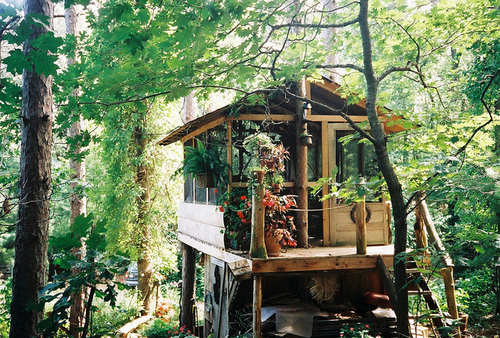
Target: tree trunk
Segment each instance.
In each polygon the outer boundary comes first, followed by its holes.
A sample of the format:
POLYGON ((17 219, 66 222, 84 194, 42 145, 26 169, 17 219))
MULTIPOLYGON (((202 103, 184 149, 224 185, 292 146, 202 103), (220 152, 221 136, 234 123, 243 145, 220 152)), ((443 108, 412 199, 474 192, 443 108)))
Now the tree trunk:
POLYGON ((195 300, 195 296, 196 258, 196 253, 193 248, 181 242, 182 254, 182 278, 181 301, 180 322, 180 326, 188 329, 194 332, 195 325, 192 311, 195 300))
MULTIPOLYGON (((391 198, 395 228, 395 232, 394 253, 395 257, 400 254, 405 253, 406 249, 407 223, 406 214, 406 209, 403 197, 402 187, 389 159, 386 143, 386 136, 382 124, 378 118, 376 105, 378 88, 378 84, 373 69, 371 39, 368 22, 368 6, 369 0, 360 0, 359 23, 363 49, 364 73, 366 84, 366 108, 369 121, 375 142, 374 144, 379 166, 386 181, 391 198)), ((397 301, 396 311, 398 334, 401 336, 410 336, 408 312, 408 292, 406 286, 406 269, 404 260, 395 259, 394 270, 397 301)))
MULTIPOLYGON (((19 206, 15 248, 15 259, 13 273, 13 283, 11 309, 11 317, 10 338, 37 336, 37 325, 43 317, 43 311, 27 310, 28 305, 38 300, 38 289, 46 284, 49 217, 49 203, 51 188, 51 160, 52 138, 52 77, 36 74, 33 69, 24 69, 22 79, 21 146, 19 190, 19 206)), ((49 26, 52 26, 53 12, 53 4, 46 0, 25 0, 25 15, 39 14, 49 17, 49 26)), ((25 42, 24 51, 25 55, 34 48, 30 45, 30 40, 48 31, 49 27, 43 26, 31 27, 32 32, 29 39, 25 42)))
MULTIPOLYGON (((323 30, 323 37, 322 35, 324 45, 326 50, 333 50, 333 46, 335 42, 336 28, 327 28, 323 30)), ((333 12, 337 7, 336 0, 322 0, 322 2, 324 9, 327 13, 333 12)), ((340 78, 339 69, 330 69, 332 70, 327 70, 325 75, 335 82, 340 84, 340 78)), ((328 54, 326 59, 326 63, 332 65, 337 64, 337 56, 332 53, 328 54)))
MULTIPOLYGON (((86 215, 86 198, 77 192, 78 187, 85 179, 85 164, 83 160, 78 160, 77 157, 82 151, 81 147, 77 145, 74 152, 74 156, 69 161, 69 165, 72 177, 71 188, 72 193, 70 197, 70 224, 72 224, 77 216, 82 215, 86 215)), ((69 324, 70 322, 70 335, 75 338, 81 337, 81 333, 78 329, 83 327, 84 323, 85 301, 84 296, 84 292, 79 292, 71 296, 73 304, 70 309, 69 324)), ((66 34, 75 36, 77 33, 77 21, 78 13, 75 5, 72 5, 65 10, 66 34)), ((69 138, 73 138, 81 134, 82 125, 80 120, 73 123, 68 133, 69 138)), ((83 259, 85 250, 83 242, 81 248, 72 248, 72 252, 77 260, 83 259)), ((70 66, 75 64, 75 59, 69 56, 66 63, 70 66)), ((81 271, 77 268, 72 268, 72 273, 76 275, 81 271)), ((78 89, 74 89, 72 96, 78 96, 78 89)))
POLYGON ((144 312, 149 313, 151 312, 152 278, 151 253, 151 231, 148 217, 150 205, 150 182, 148 165, 143 157, 147 150, 148 140, 142 127, 138 126, 135 130, 135 139, 137 150, 136 156, 139 161, 139 165, 137 166, 136 183, 142 192, 137 199, 137 206, 138 210, 137 223, 140 236, 138 244, 138 285, 137 287, 141 294, 144 312))
POLYGON ((198 113, 197 102, 195 95, 194 97, 194 92, 190 92, 186 97, 184 97, 183 118, 182 118, 184 123, 186 123, 193 120, 197 117, 198 113))

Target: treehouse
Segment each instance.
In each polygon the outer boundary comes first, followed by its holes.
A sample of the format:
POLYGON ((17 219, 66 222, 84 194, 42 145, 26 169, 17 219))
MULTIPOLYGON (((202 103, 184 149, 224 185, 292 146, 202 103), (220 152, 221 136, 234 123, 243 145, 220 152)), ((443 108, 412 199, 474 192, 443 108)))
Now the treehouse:
MULTIPOLYGON (((346 113, 351 120, 369 132, 364 101, 352 103, 340 95, 340 86, 326 79, 305 83, 306 98, 318 104, 305 104, 283 94, 263 92, 250 100, 222 108, 184 124, 160 141, 163 146, 180 140, 185 146, 185 169, 184 198, 178 209, 178 239, 182 243, 183 271, 181 325, 195 326, 193 306, 196 251, 202 254, 200 261, 205 270, 205 296, 203 336, 223 337, 252 332, 254 337, 269 336, 335 337, 348 326, 368 327, 373 335, 396 336, 394 314, 391 309, 391 282, 386 270, 393 266, 393 247, 391 243, 391 206, 382 190, 369 193, 356 203, 346 203, 345 197, 320 198, 329 194, 332 186, 342 187, 354 178, 362 177, 368 182, 380 176, 373 146, 365 142, 359 142, 359 136, 341 115, 346 113), (273 221, 280 222, 278 243, 285 244, 276 254, 270 254, 270 247, 258 253, 255 246, 263 242, 273 221), (331 177, 320 189, 314 189, 321 177, 331 177), (196 167, 203 167, 209 175, 208 181, 196 167)), ((379 111, 387 133, 397 132, 400 127, 379 111)), ((416 285, 419 292, 428 292, 424 285, 416 285)), ((418 328, 421 335, 426 337, 426 330, 418 328)))

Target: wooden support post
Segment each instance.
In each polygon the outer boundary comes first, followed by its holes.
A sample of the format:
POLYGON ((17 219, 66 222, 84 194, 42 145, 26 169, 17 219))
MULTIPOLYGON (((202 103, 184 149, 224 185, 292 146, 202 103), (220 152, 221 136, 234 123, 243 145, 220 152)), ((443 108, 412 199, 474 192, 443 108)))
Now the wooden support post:
POLYGON ((362 255, 366 255, 367 251, 366 228, 366 216, 365 195, 356 204, 356 210, 355 208, 356 218, 356 253, 362 255))
POLYGON ((253 338, 261 338, 261 318, 262 312, 261 314, 262 298, 262 275, 254 275, 253 280, 253 322, 252 326, 253 330, 253 338))
MULTIPOLYGON (((307 109, 304 108, 302 100, 296 100, 296 166, 297 178, 296 183, 297 205, 300 210, 296 212, 295 223, 297 230, 297 246, 301 248, 308 248, 308 215, 307 211, 308 207, 308 183, 307 172, 308 168, 307 161, 307 146, 303 145, 300 139, 300 135, 307 132, 307 121, 305 121, 307 109)), ((297 84, 297 96, 306 97, 307 93, 305 80, 303 77, 297 84)))
POLYGON ((267 259, 268 257, 266 249, 264 235, 265 237, 265 208, 263 201, 265 190, 263 183, 265 172, 263 171, 256 171, 258 184, 252 196, 252 204, 251 237, 251 243, 250 254, 252 258, 263 258, 267 259))
MULTIPOLYGON (((322 120, 321 125, 321 139, 322 173, 322 177, 326 177, 330 174, 328 168, 329 170, 329 162, 328 135, 328 122, 322 120)), ((322 210, 323 218, 323 246, 327 247, 330 246, 330 212, 329 208, 330 204, 330 199, 326 198, 322 203, 323 211, 322 210)), ((329 192, 330 188, 328 184, 324 184, 322 191, 322 196, 325 197, 329 192)))
MULTIPOLYGON (((439 235, 436 230, 429 211, 425 200, 423 194, 417 196, 416 200, 420 215, 422 219, 425 224, 428 234, 430 240, 434 247, 438 251, 445 251, 445 248, 440 239, 439 235)), ((447 256, 443 258, 446 265, 451 266, 453 265, 450 257, 447 256)))
POLYGON ((425 248, 428 246, 426 229, 425 227, 425 223, 421 213, 420 208, 417 207, 415 210, 416 221, 415 222, 414 228, 416 240, 416 244, 417 248, 422 249, 420 248, 425 248))
POLYGON ((444 281, 445 291, 447 302, 448 308, 448 312, 453 319, 458 319, 459 317, 456 301, 455 292, 455 287, 453 275, 453 267, 447 267, 440 270, 442 276, 444 281))
POLYGON ((193 306, 195 299, 195 294, 196 252, 193 248, 186 244, 181 243, 182 253, 182 278, 181 301, 181 306, 179 319, 181 327, 184 326, 193 332, 195 327, 193 312, 193 306))

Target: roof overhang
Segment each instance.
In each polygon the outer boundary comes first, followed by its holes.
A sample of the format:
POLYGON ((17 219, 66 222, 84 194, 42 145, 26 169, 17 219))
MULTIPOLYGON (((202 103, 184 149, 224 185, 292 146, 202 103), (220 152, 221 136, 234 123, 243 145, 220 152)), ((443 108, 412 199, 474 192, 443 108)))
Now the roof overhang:
MULTIPOLYGON (((307 81, 307 86, 309 89, 309 95, 313 101, 317 101, 338 111, 341 110, 358 119, 366 115, 366 100, 361 100, 352 104, 347 104, 345 99, 340 94, 340 90, 341 86, 327 78, 324 78, 320 81, 307 81)), ((198 118, 188 122, 170 132, 168 135, 158 142, 159 145, 166 145, 192 137, 197 135, 208 129, 213 128, 225 122, 230 119, 237 119, 237 117, 230 116, 230 112, 234 111, 235 105, 231 104, 223 107, 198 118)), ((399 116, 388 116, 386 112, 390 112, 390 109, 382 107, 377 109, 379 115, 383 120, 385 130, 388 134, 404 130, 401 124, 395 123, 386 124, 390 121, 397 121, 403 118, 399 116)), ((295 114, 295 100, 286 99, 279 97, 275 100, 280 102, 273 107, 278 110, 282 116, 290 116, 295 114)), ((325 115, 331 115, 336 117, 335 122, 338 122, 340 114, 336 114, 329 110, 312 107, 318 114, 325 115)), ((246 103, 240 103, 242 108, 246 103)), ((269 93, 262 93, 269 96, 269 93)))

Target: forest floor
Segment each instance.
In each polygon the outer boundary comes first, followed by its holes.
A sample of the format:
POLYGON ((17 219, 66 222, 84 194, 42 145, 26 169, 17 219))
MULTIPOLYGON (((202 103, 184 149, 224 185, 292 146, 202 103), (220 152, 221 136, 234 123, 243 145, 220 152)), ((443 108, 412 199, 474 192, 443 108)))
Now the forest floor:
POLYGON ((499 338, 500 336, 500 318, 492 317, 488 319, 487 324, 485 327, 477 328, 479 327, 469 327, 465 337, 472 337, 477 338, 481 337, 494 338, 499 338))

